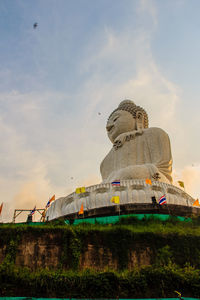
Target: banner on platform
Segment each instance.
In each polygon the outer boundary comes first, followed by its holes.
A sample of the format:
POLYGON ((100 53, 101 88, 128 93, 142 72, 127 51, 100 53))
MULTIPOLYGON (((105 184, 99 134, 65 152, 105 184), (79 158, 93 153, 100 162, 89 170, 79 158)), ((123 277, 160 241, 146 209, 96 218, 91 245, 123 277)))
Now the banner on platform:
POLYGON ((50 197, 50 199, 47 203, 46 206, 46 210, 49 206, 50 207, 51 202, 55 200, 55 195, 53 195, 51 199, 50 197))
POLYGON ((193 206, 198 206, 199 208, 200 204, 198 199, 194 201, 193 206))
POLYGON ((118 196, 114 196, 111 198, 111 202, 117 204, 121 203, 120 202, 120 197, 118 196))
POLYGON ((34 208, 34 209, 29 213, 33 216, 36 210, 36 205, 34 208))
POLYGON ((159 203, 161 205, 168 203, 166 201, 166 197, 164 194, 161 198, 160 196, 159 203))
POLYGON ((152 183, 151 179, 146 178, 148 179, 145 180, 146 184, 147 184, 151 185, 152 183))
POLYGON ((120 186, 120 180, 115 180, 117 181, 113 181, 112 184, 111 182, 112 186, 120 186))
POLYGON ((83 204, 82 202, 81 207, 78 213, 79 215, 84 214, 84 209, 83 204))
POLYGON ((75 189, 77 190, 75 191, 77 195, 78 194, 85 193, 86 191, 85 187, 80 187, 75 189))
POLYGON ((178 181, 178 182, 180 186, 180 187, 184 188, 184 182, 182 181, 178 181))

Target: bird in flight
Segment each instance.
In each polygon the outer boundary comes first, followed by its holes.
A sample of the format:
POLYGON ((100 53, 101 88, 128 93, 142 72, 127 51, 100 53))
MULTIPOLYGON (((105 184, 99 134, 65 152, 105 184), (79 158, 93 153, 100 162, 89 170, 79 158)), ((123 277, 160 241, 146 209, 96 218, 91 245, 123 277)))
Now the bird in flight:
POLYGON ((38 23, 34 23, 33 26, 34 29, 36 29, 38 25, 38 23))

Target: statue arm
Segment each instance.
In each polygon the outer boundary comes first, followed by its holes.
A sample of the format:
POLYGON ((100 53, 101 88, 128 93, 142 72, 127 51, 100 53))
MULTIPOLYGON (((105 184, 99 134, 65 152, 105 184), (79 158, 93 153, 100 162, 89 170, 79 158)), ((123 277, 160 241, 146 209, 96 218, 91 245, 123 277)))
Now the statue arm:
POLYGON ((143 130, 142 129, 140 130, 135 130, 126 132, 119 135, 115 140, 113 146, 116 150, 117 149, 123 146, 123 145, 126 141, 130 141, 130 140, 135 138, 135 136, 143 134, 143 130))

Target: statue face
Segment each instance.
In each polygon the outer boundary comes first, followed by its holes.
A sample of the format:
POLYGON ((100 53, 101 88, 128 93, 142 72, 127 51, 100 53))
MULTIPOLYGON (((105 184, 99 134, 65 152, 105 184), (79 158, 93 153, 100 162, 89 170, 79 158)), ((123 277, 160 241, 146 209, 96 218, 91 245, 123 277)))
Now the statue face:
POLYGON ((123 133, 137 129, 136 128, 136 119, 134 119, 132 115, 128 112, 127 111, 119 110, 112 114, 112 115, 109 119, 106 127, 108 136, 112 143, 113 143, 116 138, 122 133, 123 133))

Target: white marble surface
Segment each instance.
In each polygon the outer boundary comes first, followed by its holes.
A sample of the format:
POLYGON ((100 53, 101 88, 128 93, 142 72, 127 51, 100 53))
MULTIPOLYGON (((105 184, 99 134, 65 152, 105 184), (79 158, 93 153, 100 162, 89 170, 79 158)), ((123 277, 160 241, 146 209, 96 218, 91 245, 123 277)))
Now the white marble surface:
POLYGON ((53 202, 47 212, 46 216, 50 220, 59 217, 78 212, 83 202, 85 212, 95 208, 106 207, 116 205, 110 201, 113 196, 120 196, 120 204, 137 203, 152 203, 151 197, 155 196, 157 200, 165 193, 168 204, 191 206, 194 201, 191 197, 182 190, 172 185, 172 179, 171 175, 172 169, 172 157, 169 137, 161 128, 148 128, 148 116, 144 109, 136 105, 132 100, 124 100, 119 105, 111 114, 108 119, 106 128, 108 136, 113 145, 110 151, 102 162, 100 168, 103 181, 102 184, 87 187, 85 194, 79 194, 73 193, 65 197, 60 198, 53 202), (121 187, 112 187, 111 182, 117 180, 121 181, 121 187), (152 181, 152 185, 147 185, 144 180, 149 177, 152 181), (152 178, 156 178, 157 174, 160 181, 153 181, 152 178))
POLYGON ((144 109, 136 105, 132 100, 125 100, 120 103, 118 107, 110 116, 107 122, 106 128, 108 136, 113 145, 111 149, 102 162, 100 168, 103 181, 109 183, 116 180, 140 179, 153 178, 157 173, 159 176, 161 181, 167 183, 172 183, 172 179, 171 175, 172 171, 172 159, 170 141, 166 132, 159 128, 148 128, 148 116, 144 109))
POLYGON ((86 187, 86 192, 82 194, 76 194, 75 192, 65 197, 59 198, 54 201, 51 205, 47 212, 46 217, 50 220, 73 213, 77 213, 80 209, 82 203, 83 203, 85 211, 95 208, 111 206, 116 205, 111 202, 111 198, 114 196, 120 196, 120 204, 137 203, 152 203, 151 197, 155 196, 157 201, 158 199, 165 194, 168 204, 173 204, 187 206, 192 206, 194 199, 186 193, 181 189, 170 184, 165 183, 156 181, 152 181, 152 185, 147 185, 144 180, 122 180, 120 187, 114 187, 109 183, 105 183, 92 186, 86 187))

